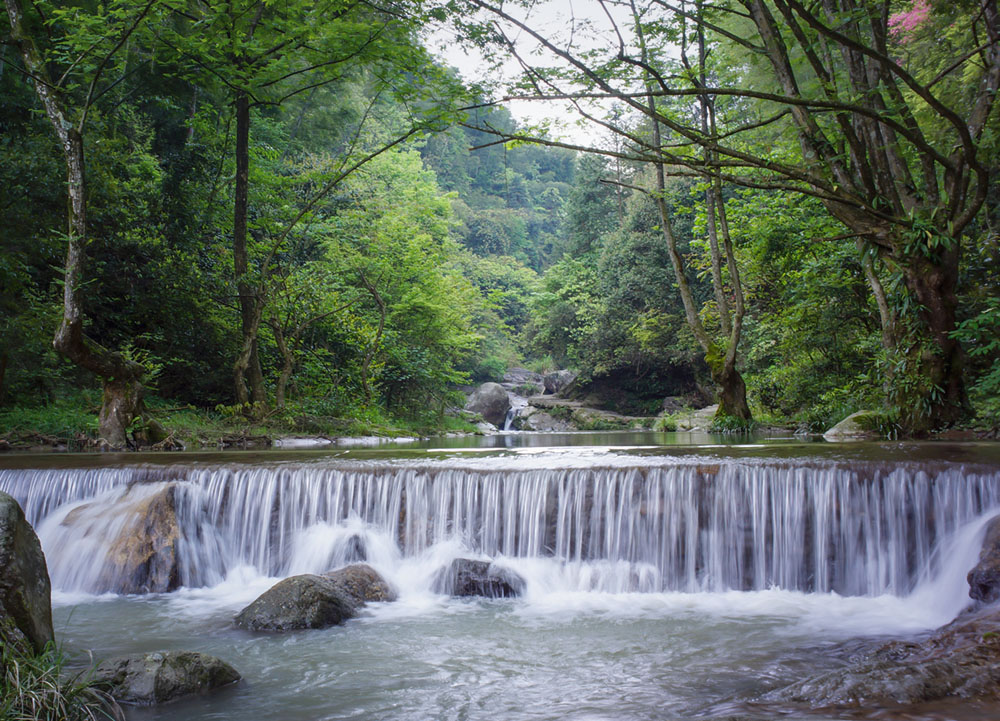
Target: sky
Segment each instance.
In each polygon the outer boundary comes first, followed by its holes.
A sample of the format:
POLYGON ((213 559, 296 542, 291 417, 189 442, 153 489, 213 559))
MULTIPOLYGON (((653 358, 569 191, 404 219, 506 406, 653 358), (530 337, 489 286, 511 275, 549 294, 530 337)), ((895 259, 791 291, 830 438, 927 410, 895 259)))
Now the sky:
MULTIPOLYGON (((574 48, 589 49, 615 42, 610 23, 599 0, 541 0, 532 5, 528 12, 519 12, 518 16, 545 36, 556 40, 562 47, 570 43, 574 48)), ((514 100, 504 103, 519 122, 531 124, 546 123, 551 127, 550 136, 569 142, 588 146, 600 142, 601 136, 599 129, 581 120, 572 105, 568 103, 514 100)), ((478 51, 462 44, 451 29, 441 27, 429 36, 428 43, 431 49, 447 64, 457 69, 465 80, 472 81, 505 82, 516 78, 520 72, 520 65, 513 57, 498 69, 493 69, 478 51)), ((538 55, 538 44, 525 33, 515 28, 509 28, 505 31, 523 56, 542 65, 551 65, 556 61, 550 54, 538 55)), ((617 16, 621 16, 622 7, 608 6, 617 16)), ((515 9, 505 5, 505 9, 515 15, 515 9)))

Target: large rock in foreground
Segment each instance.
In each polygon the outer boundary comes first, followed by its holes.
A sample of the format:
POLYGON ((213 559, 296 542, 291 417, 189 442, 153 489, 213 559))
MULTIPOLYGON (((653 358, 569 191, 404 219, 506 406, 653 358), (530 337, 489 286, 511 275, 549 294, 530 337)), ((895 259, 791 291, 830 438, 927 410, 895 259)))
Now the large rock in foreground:
POLYGON ((978 564, 968 573, 967 579, 970 587, 969 596, 973 599, 987 603, 992 603, 1000 599, 1000 515, 990 521, 987 525, 978 564))
POLYGON ((315 629, 338 625, 357 615, 358 610, 368 601, 390 601, 396 598, 391 588, 373 568, 363 564, 356 564, 324 575, 306 574, 284 579, 260 596, 236 616, 235 623, 238 627, 255 631, 282 631, 311 628, 315 629))
POLYGON ((242 677, 232 666, 214 656, 193 652, 162 651, 144 654, 136 654, 114 658, 101 663, 95 671, 94 684, 105 688, 117 702, 141 705, 151 705, 169 702, 194 694, 202 693, 237 682, 242 677))
POLYGON ((441 571, 435 579, 433 587, 436 592, 461 597, 478 596, 490 598, 502 598, 519 597, 524 593, 525 581, 520 575, 508 569, 499 567, 489 562, 460 558, 454 560, 448 568, 441 571))
POLYGON ((465 405, 465 409, 481 415, 483 419, 499 428, 503 428, 507 413, 512 406, 507 391, 498 383, 484 383, 474 391, 465 405))
POLYGON ((823 707, 863 704, 867 707, 893 704, 912 705, 950 697, 1000 702, 1000 610, 988 609, 982 612, 961 618, 937 631, 926 640, 918 642, 892 642, 885 644, 868 656, 842 669, 796 683, 788 687, 766 694, 762 700, 766 702, 791 702, 823 707))
POLYGON ((37 651, 41 651, 54 637, 51 612, 51 586, 44 555, 35 532, 25 518, 23 511, 15 499, 6 493, 0 492, 0 623, 8 627, 7 632, 19 640, 21 635, 37 651))

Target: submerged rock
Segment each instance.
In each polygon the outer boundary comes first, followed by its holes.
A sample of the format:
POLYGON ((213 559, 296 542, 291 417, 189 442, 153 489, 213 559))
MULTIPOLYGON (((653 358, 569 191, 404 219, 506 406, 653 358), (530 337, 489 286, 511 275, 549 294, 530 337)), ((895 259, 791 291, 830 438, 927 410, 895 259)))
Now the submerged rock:
POLYGON ((255 631, 281 631, 311 628, 322 628, 341 624, 357 615, 358 610, 368 601, 395 601, 395 593, 388 584, 374 569, 364 564, 355 564, 323 575, 307 574, 290 577, 281 581, 260 596, 236 616, 235 623, 238 627, 255 631))
POLYGON ((490 562, 459 558, 454 560, 448 568, 440 571, 435 579, 433 587, 436 592, 460 597, 479 596, 490 598, 505 598, 522 596, 525 586, 525 581, 520 575, 510 570, 496 566, 490 562))
POLYGON ((360 563, 366 561, 368 554, 366 541, 362 536, 355 534, 348 539, 344 552, 344 562, 349 564, 360 563))
POLYGON ((0 624, 4 637, 9 637, 9 642, 18 643, 26 641, 37 652, 54 639, 51 611, 51 586, 45 559, 39 540, 17 501, 10 495, 0 491, 0 624))
POLYGON ((986 528, 983 544, 977 565, 968 574, 967 579, 970 587, 969 596, 974 599, 986 603, 992 603, 1000 599, 1000 515, 990 521, 986 528))
POLYGON ((766 694, 762 700, 766 702, 795 702, 817 707, 863 704, 867 706, 893 704, 911 705, 951 697, 995 701, 1000 701, 1000 610, 989 609, 984 612, 959 618, 922 641, 912 642, 891 642, 883 645, 869 655, 851 663, 848 667, 821 675, 766 694))
POLYGON ((213 656, 195 652, 161 651, 144 654, 135 654, 114 658, 101 663, 95 671, 94 684, 104 687, 117 702, 140 705, 151 705, 169 702, 192 694, 203 693, 241 680, 240 674, 229 664, 213 656))
POLYGON ((481 415, 484 420, 499 428, 503 428, 507 413, 512 406, 507 391, 498 383, 484 383, 474 391, 465 405, 465 409, 481 415))
POLYGON ((180 583, 177 549, 180 538, 180 532, 176 514, 176 485, 170 484, 161 491, 136 503, 131 510, 135 517, 134 521, 124 527, 109 549, 106 564, 101 576, 100 587, 118 594, 136 594, 169 592, 179 587, 180 583))

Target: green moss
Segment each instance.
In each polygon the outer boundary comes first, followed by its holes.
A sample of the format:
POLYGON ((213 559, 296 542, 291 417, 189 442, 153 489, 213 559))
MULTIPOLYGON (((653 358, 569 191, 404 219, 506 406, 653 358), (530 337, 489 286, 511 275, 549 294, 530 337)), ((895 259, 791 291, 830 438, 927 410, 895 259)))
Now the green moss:
POLYGON ((896 439, 902 432, 902 427, 898 416, 892 413, 878 412, 870 412, 855 416, 854 421, 858 427, 864 430, 873 432, 890 439, 896 439))

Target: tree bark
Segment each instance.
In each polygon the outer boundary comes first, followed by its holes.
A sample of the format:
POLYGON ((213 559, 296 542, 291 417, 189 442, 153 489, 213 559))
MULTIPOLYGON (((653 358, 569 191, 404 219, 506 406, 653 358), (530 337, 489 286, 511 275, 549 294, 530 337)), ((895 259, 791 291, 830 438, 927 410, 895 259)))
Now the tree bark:
POLYGON ((248 281, 249 259, 247 243, 248 229, 249 159, 250 103, 246 92, 238 90, 235 101, 236 125, 235 154, 236 166, 234 197, 233 249, 235 275, 239 300, 243 346, 247 350, 241 353, 234 367, 235 390, 237 402, 242 405, 250 403, 262 405, 266 403, 265 385, 259 359, 257 333, 259 326, 259 299, 253 287, 248 281))
POLYGON ((963 377, 964 355, 960 343, 951 335, 956 326, 958 267, 958 252, 956 248, 944 252, 937 263, 925 258, 912 258, 903 268, 905 284, 918 304, 917 317, 922 328, 909 349, 899 349, 905 356, 908 371, 915 372, 913 382, 903 384, 901 394, 896 400, 905 426, 918 433, 953 426, 969 415, 970 410, 963 377))
POLYGON ((4 401, 6 395, 5 378, 9 357, 7 352, 5 351, 0 352, 0 404, 4 401))
POLYGON ((746 387, 741 375, 732 364, 724 362, 712 369, 712 378, 718 389, 717 397, 718 401, 717 419, 723 419, 729 417, 738 419, 742 421, 749 421, 752 417, 746 398, 746 387))

